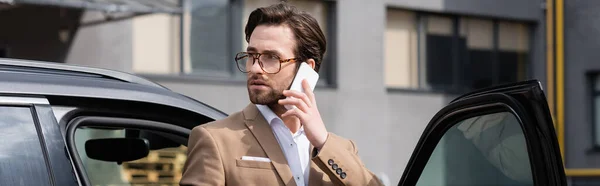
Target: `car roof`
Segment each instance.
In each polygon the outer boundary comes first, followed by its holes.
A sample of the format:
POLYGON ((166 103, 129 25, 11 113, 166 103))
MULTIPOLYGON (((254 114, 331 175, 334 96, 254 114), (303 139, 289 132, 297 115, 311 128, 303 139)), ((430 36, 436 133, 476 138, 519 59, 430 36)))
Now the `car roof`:
POLYGON ((48 62, 14 59, 0 58, 0 94, 16 94, 34 96, 53 96, 106 99, 143 102, 168 106, 188 110, 216 120, 228 116, 223 112, 199 101, 178 93, 172 91, 167 88, 156 83, 138 76, 118 71, 48 62))
POLYGON ((69 75, 74 76, 93 77, 111 79, 119 80, 121 81, 146 85, 151 86, 167 88, 156 83, 137 76, 117 71, 98 68, 84 67, 83 66, 69 65, 53 62, 46 62, 29 60, 15 59, 0 58, 0 70, 27 72, 33 73, 35 72, 39 73, 56 74, 69 75))

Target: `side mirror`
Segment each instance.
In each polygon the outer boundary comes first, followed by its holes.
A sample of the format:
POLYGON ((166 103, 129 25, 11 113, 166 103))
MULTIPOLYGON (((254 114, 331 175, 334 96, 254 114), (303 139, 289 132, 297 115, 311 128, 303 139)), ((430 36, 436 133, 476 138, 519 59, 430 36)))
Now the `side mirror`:
POLYGON ((101 139, 93 139, 86 141, 85 145, 85 149, 86 153, 89 158, 97 160, 121 163, 124 162, 137 160, 148 156, 149 152, 149 143, 146 139, 136 138, 105 138, 101 139))

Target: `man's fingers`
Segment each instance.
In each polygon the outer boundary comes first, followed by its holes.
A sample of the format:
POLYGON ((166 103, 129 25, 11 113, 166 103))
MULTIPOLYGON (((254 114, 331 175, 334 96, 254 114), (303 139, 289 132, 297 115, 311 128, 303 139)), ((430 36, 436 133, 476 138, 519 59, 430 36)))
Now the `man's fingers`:
POLYGON ((308 112, 308 108, 309 108, 306 103, 302 100, 292 97, 288 97, 288 98, 280 100, 277 102, 281 105, 293 105, 300 109, 300 110, 304 112, 308 112))
POLYGON ((308 107, 312 107, 312 103, 313 103, 308 96, 304 93, 303 93, 296 91, 286 90, 283 92, 284 96, 289 97, 294 97, 298 99, 301 99, 308 107))
POLYGON ((303 78, 302 84, 304 91, 307 96, 311 102, 311 103, 315 103, 314 93, 313 92, 311 88, 309 82, 308 84, 308 80, 304 79, 303 78))
POLYGON ((282 113, 282 118, 285 117, 290 116, 294 116, 298 117, 301 121, 303 121, 304 115, 304 113, 297 108, 292 108, 294 109, 291 109, 287 111, 283 114, 282 113))

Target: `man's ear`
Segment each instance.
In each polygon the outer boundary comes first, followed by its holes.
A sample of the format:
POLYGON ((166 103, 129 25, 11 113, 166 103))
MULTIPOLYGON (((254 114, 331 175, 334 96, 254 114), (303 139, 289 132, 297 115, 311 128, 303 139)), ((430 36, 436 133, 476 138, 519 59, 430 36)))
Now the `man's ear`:
POLYGON ((314 71, 316 64, 316 63, 314 59, 310 58, 311 59, 306 60, 306 62, 310 67, 311 65, 311 67, 314 71))

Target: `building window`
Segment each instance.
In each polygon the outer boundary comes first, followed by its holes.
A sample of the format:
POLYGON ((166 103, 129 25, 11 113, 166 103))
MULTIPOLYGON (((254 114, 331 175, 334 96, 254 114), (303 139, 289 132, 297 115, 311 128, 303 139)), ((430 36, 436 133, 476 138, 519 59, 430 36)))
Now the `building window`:
POLYGON ((594 135, 594 144, 596 147, 600 147, 600 74, 596 72, 592 78, 591 97, 592 95, 592 115, 593 121, 594 135))
POLYGON ((457 82, 457 69, 455 69, 453 61, 455 50, 460 50, 460 44, 464 44, 464 40, 454 40, 458 38, 453 37, 454 33, 454 20, 452 17, 433 16, 423 17, 421 19, 425 24, 423 41, 422 39, 419 44, 424 45, 424 58, 421 62, 425 64, 425 71, 427 84, 435 89, 448 89, 457 82))
MULTIPOLYGON (((268 6, 277 3, 282 0, 212 0, 204 1, 186 0, 184 5, 186 12, 183 19, 183 32, 182 36, 183 44, 183 59, 182 71, 186 74, 224 78, 239 79, 244 79, 245 75, 238 71, 234 61, 234 57, 237 52, 244 51, 247 46, 245 39, 244 30, 249 14, 258 7, 268 6)), ((334 71, 335 67, 335 25, 336 20, 335 17, 335 2, 318 0, 288 0, 287 2, 295 6, 299 9, 307 12, 316 18, 327 39, 327 48, 320 71, 320 77, 319 84, 325 84, 329 85, 333 84, 334 71)))
POLYGON ((387 15, 388 16, 385 33, 385 82, 388 87, 403 88, 419 88, 418 73, 417 33, 416 14, 408 11, 394 10, 388 10, 387 15))
POLYGON ((486 87, 494 84, 495 75, 493 70, 494 60, 494 22, 490 20, 467 18, 460 18, 460 32, 458 40, 459 40, 458 67, 455 67, 459 76, 457 82, 449 85, 454 86, 460 86, 457 88, 470 89, 476 89, 486 87))
POLYGON ((526 79, 527 75, 526 71, 529 61, 529 29, 527 25, 513 22, 498 22, 498 51, 499 83, 506 83, 526 79))
POLYGON ((242 46, 235 44, 243 37, 233 32, 241 32, 243 29, 235 23, 241 20, 241 15, 237 13, 241 10, 241 0, 214 0, 202 1, 186 0, 184 4, 183 31, 183 61, 182 70, 187 74, 197 74, 205 76, 218 77, 229 77, 233 72, 235 64, 232 61, 234 53, 242 46))
POLYGON ((527 78, 526 69, 529 62, 529 29, 526 23, 503 21, 488 19, 424 13, 393 9, 388 9, 385 37, 385 73, 386 84, 388 88, 419 89, 459 93, 500 84, 521 81, 527 78))

